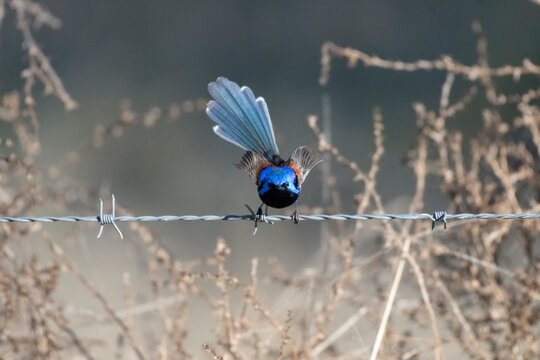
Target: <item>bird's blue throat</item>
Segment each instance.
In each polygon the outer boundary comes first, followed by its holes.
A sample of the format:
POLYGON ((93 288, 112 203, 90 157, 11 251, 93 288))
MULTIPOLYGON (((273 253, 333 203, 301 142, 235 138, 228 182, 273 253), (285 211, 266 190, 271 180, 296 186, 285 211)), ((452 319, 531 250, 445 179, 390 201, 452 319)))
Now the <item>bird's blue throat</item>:
POLYGON ((293 204, 298 198, 301 190, 296 173, 290 166, 270 166, 262 169, 258 176, 258 193, 262 201, 270 207, 279 208, 283 208, 293 204))

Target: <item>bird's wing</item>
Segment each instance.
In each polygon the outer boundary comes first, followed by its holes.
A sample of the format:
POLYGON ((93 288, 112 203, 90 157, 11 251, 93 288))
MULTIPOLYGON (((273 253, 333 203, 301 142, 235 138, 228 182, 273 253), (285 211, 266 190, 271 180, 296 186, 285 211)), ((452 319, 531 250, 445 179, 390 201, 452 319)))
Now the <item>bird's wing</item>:
POLYGON ((219 77, 215 82, 211 82, 208 86, 209 92, 215 100, 210 101, 207 105, 206 112, 211 119, 218 125, 214 127, 214 132, 220 137, 246 150, 256 152, 271 161, 275 155, 279 155, 279 151, 276 143, 271 120, 265 100, 261 97, 256 99, 250 88, 245 86, 240 88, 237 84, 223 77, 219 77))
POLYGON ((234 165, 239 169, 245 170, 253 180, 257 181, 257 176, 260 169, 267 166, 273 165, 268 161, 261 155, 257 153, 250 151, 244 152, 244 154, 240 162, 234 165))
POLYGON ((305 146, 301 146, 295 150, 287 162, 291 165, 299 172, 299 183, 302 184, 309 173, 315 166, 323 161, 314 159, 312 154, 310 150, 305 146))

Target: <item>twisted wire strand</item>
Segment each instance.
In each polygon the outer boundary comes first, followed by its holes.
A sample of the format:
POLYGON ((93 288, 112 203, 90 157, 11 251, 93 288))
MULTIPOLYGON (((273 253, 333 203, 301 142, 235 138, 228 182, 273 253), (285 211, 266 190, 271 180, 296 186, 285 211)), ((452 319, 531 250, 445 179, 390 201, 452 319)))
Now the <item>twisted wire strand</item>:
MULTIPOLYGON (((59 222, 99 222, 101 226, 97 237, 101 237, 104 225, 112 224, 122 239, 123 235, 115 222, 129 222, 136 221, 141 222, 168 221, 226 221, 245 220, 269 223, 291 220, 291 216, 283 215, 262 215, 258 220, 254 214, 242 215, 184 215, 180 216, 174 215, 150 216, 115 216, 115 198, 113 194, 112 199, 112 214, 105 214, 103 211, 103 203, 100 198, 100 211, 98 216, 53 216, 31 217, 0 217, 0 223, 27 223, 40 222, 44 223, 59 222)), ((432 230, 438 222, 444 223, 444 227, 446 230, 447 220, 460 220, 477 219, 490 220, 494 219, 509 220, 514 220, 518 219, 527 220, 540 218, 540 214, 531 213, 513 214, 500 214, 486 213, 474 214, 470 213, 448 214, 444 211, 437 211, 432 214, 424 213, 402 214, 338 214, 332 215, 326 214, 298 215, 300 220, 324 221, 327 220, 354 220, 358 221, 371 220, 428 220, 432 222, 432 230)))
MULTIPOLYGON (((443 221, 435 219, 433 214, 423 213, 415 214, 339 214, 331 215, 327 214, 299 215, 299 220, 311 220, 315 221, 334 220, 417 220, 443 221)), ((137 221, 142 222, 167 221, 226 221, 245 220, 254 221, 254 215, 184 215, 180 216, 174 215, 163 215, 161 216, 118 216, 114 217, 114 221, 119 222, 128 222, 137 221)), ((0 217, 0 223, 22 223, 41 222, 45 223, 58 222, 101 222, 100 216, 43 216, 41 217, 0 217)), ((458 220, 479 219, 490 220, 494 219, 511 220, 521 219, 523 220, 536 219, 540 218, 540 214, 529 213, 517 214, 504 214, 482 213, 478 214, 464 213, 458 214, 446 214, 446 220, 458 220)), ((291 216, 285 215, 268 215, 264 217, 267 222, 291 220, 291 216)), ((105 225, 113 222, 104 222, 105 225)))

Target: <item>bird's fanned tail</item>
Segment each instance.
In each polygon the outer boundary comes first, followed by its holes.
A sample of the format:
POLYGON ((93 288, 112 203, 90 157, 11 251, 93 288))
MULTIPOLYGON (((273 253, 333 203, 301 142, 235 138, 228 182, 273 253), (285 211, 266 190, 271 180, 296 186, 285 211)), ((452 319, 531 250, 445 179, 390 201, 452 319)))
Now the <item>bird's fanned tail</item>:
POLYGON ((208 103, 206 111, 209 117, 217 124, 214 128, 214 132, 219 136, 228 141, 248 151, 252 151, 264 156, 267 160, 272 161, 275 155, 279 155, 279 151, 276 143, 271 121, 265 100, 261 97, 256 99, 252 91, 248 87, 244 86, 240 88, 236 83, 220 76, 215 82, 211 82, 208 86, 208 90, 215 100, 208 103))

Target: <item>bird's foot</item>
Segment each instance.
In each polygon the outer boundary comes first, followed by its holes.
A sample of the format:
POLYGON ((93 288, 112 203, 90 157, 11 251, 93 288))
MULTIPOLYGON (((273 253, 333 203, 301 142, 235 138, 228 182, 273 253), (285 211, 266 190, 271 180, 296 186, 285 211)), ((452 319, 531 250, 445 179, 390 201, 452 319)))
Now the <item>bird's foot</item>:
POLYGON ((258 229, 258 223, 261 222, 272 224, 274 223, 266 219, 267 215, 268 217, 268 206, 266 207, 264 215, 262 209, 262 208, 264 204, 263 202, 259 207, 256 213, 246 204, 245 205, 246 207, 250 212, 253 218, 254 222, 254 230, 253 235, 255 235, 258 229))
POLYGON ((293 215, 291 216, 291 220, 296 224, 298 224, 300 219, 299 220, 299 216, 297 204, 295 201, 295 209, 293 215))

